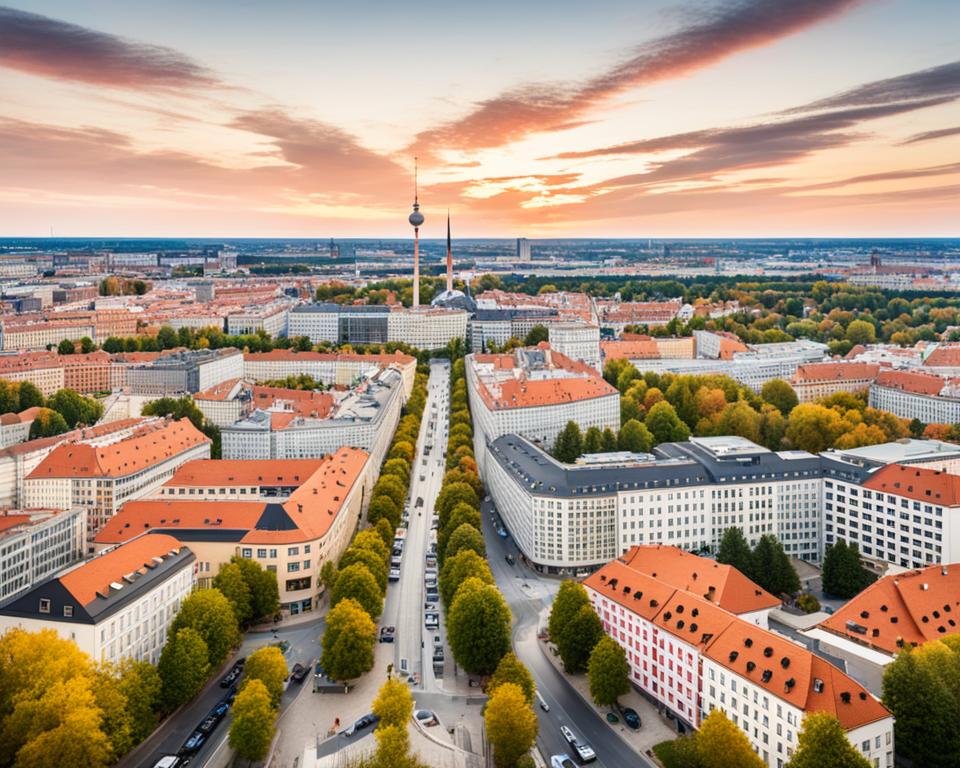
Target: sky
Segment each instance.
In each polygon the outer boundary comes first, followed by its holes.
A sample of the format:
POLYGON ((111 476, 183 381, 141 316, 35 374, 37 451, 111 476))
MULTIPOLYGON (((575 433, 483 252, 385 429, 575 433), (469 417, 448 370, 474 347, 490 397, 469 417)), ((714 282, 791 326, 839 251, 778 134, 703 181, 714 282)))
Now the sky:
POLYGON ((425 237, 443 237, 449 209, 455 237, 585 237, 960 236, 960 2, 953 0, 501 0, 435 2, 292 0, 35 0, 0 5, 0 236, 409 237, 416 157, 425 237))

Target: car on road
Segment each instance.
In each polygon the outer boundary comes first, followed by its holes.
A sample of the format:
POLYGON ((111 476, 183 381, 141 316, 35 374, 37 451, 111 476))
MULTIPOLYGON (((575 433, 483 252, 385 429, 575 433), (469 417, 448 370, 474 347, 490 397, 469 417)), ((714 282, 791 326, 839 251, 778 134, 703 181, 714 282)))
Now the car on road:
POLYGON ((639 714, 632 708, 618 706, 618 710, 625 724, 632 729, 636 730, 641 727, 641 720, 639 714))
POLYGON ((384 626, 380 630, 379 642, 383 643, 387 642, 390 643, 394 642, 395 638, 396 628, 392 626, 384 626))
POLYGON ((504 556, 506 561, 510 566, 514 565, 516 561, 514 556, 512 554, 508 553, 504 556))
POLYGON ((206 734, 208 734, 212 732, 220 722, 220 718, 216 717, 212 715, 208 715, 197 729, 206 734))
POLYGON ((426 613, 424 619, 425 628, 429 630, 438 629, 439 627, 439 613, 426 613))
POLYGON ((576 766, 572 759, 566 754, 557 755, 551 756, 550 760, 551 760, 550 764, 551 768, 576 768, 576 766))
POLYGON ((402 558, 399 556, 391 556, 391 568, 399 568, 402 562, 402 558))
POLYGON ((164 755, 155 763, 153 768, 177 768, 182 764, 179 756, 173 755, 164 755))
POLYGON ((427 554, 425 558, 425 562, 427 566, 432 567, 436 566, 437 562, 436 556, 432 554, 427 554))
POLYGON ((507 538, 508 534, 505 528, 501 527, 499 528, 498 529, 498 535, 502 538, 507 538))
POLYGON ((238 687, 234 684, 228 691, 223 700, 223 701, 229 705, 233 703, 238 691, 238 687))
POLYGON ((368 713, 353 723, 344 731, 344 735, 349 737, 371 726, 375 726, 379 721, 379 717, 371 713, 368 713))
POLYGON ((433 644, 435 647, 440 646, 442 646, 442 642, 441 635, 439 634, 434 634, 433 637, 433 644))
POLYGON ((489 502, 491 501, 491 497, 488 495, 487 494, 484 498, 484 502, 490 503, 489 502))
POLYGON ((424 503, 424 501, 422 497, 418 497, 415 504, 416 507, 422 507, 424 503))
POLYGON ((537 690, 535 694, 538 704, 542 710, 546 712, 550 710, 549 706, 539 691, 537 690))
POLYGON ((437 725, 439 722, 434 712, 429 710, 416 710, 414 713, 414 717, 422 724, 428 727, 437 725))
POLYGON ((235 684, 235 683, 242 673, 244 665, 238 662, 234 664, 234 665, 224 678, 221 679, 220 684, 220 688, 228 688, 235 684))
POLYGON ((294 664, 294 666, 290 674, 291 679, 301 685, 308 673, 308 667, 298 662, 294 664))
POLYGON ((426 595, 426 599, 429 601, 435 602, 439 601, 439 593, 436 587, 432 589, 427 591, 426 595))
POLYGON ((388 581, 399 581, 401 577, 401 573, 400 569, 396 567, 392 567, 388 574, 388 581))
POLYGON ((206 740, 206 734, 200 730, 196 730, 190 735, 181 748, 180 753, 183 754, 191 754, 196 752, 202 747, 206 740))
POLYGON ((580 741, 574 732, 568 727, 564 725, 560 729, 563 736, 582 762, 590 762, 596 759, 596 754, 589 744, 584 741, 580 741))

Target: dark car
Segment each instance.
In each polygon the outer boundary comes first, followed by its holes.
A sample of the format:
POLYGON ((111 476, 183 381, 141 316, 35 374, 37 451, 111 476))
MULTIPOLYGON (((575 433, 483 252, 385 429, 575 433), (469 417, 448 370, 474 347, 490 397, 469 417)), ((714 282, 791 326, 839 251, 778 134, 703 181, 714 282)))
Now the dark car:
POLYGON ((220 721, 220 718, 211 714, 207 716, 197 729, 205 734, 209 734, 216 728, 220 721))
POLYGON ((348 737, 371 726, 375 726, 378 721, 379 723, 379 717, 371 713, 369 713, 356 721, 343 732, 348 737))
POLYGON ((380 631, 380 635, 379 640, 382 643, 388 642, 390 643, 394 642, 395 636, 395 627, 390 626, 388 627, 382 627, 380 631))
POLYGON ((225 699, 217 703, 208 715, 222 719, 226 714, 229 709, 230 702, 225 699))
POLYGON ((637 712, 631 708, 619 708, 620 714, 627 726, 635 730, 641 728, 641 719, 637 712))
POLYGON ((296 663, 293 668, 290 676, 293 681, 299 684, 303 682, 308 672, 308 667, 300 663, 296 663))
POLYGON ((223 701, 228 705, 232 704, 237 694, 238 690, 236 684, 230 688, 223 701))
POLYGON ((184 743, 181 749, 181 753, 185 754, 189 754, 197 752, 202 747, 206 740, 206 734, 199 730, 195 730, 184 743))
POLYGON ((512 566, 516 563, 515 558, 511 553, 510 555, 509 553, 505 555, 505 559, 507 563, 512 566))
POLYGON ((232 667, 230 671, 220 682, 220 688, 228 688, 235 683, 242 673, 243 669, 243 664, 237 663, 232 667))

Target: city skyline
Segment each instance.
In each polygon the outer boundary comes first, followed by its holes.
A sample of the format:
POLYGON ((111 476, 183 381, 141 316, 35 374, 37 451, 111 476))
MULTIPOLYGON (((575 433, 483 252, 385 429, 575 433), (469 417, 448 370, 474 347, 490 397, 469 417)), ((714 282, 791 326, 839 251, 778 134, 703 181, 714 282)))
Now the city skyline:
POLYGON ((0 236, 57 236, 409 237, 414 155, 419 156, 424 239, 442 239, 448 208, 462 237, 542 237, 957 236, 960 195, 960 63, 954 54, 960 7, 944 2, 829 0, 640 3, 489 5, 459 8, 426 1, 414 8, 378 2, 328 8, 295 2, 260 5, 102 2, 83 8, 57 0, 0 5, 0 86, 6 108, 0 120, 0 155, 5 171, 0 194, 0 236))

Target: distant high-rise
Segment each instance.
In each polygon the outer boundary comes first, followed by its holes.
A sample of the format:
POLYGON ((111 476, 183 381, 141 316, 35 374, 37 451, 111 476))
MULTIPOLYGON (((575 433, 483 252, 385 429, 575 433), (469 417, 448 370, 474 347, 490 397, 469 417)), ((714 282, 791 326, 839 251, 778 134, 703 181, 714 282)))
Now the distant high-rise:
POLYGON ((516 243, 516 261, 531 261, 531 253, 529 240, 526 238, 517 238, 516 243))
POLYGON ((417 160, 415 157, 415 199, 413 205, 413 210, 409 216, 408 221, 414 228, 414 257, 413 290, 412 307, 419 307, 419 229, 424 222, 424 217, 419 209, 417 179, 417 160))

